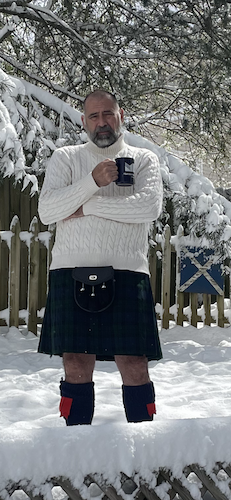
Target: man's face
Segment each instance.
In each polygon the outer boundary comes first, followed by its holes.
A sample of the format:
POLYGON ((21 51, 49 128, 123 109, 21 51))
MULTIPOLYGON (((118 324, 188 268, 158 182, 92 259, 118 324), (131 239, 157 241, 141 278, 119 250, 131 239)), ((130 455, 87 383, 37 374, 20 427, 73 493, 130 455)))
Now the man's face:
POLYGON ((123 110, 119 108, 118 104, 109 96, 106 95, 100 98, 95 96, 89 96, 85 104, 85 113, 82 117, 83 125, 91 141, 95 143, 98 147, 103 148, 107 147, 115 143, 121 134, 121 127, 123 120, 123 110))

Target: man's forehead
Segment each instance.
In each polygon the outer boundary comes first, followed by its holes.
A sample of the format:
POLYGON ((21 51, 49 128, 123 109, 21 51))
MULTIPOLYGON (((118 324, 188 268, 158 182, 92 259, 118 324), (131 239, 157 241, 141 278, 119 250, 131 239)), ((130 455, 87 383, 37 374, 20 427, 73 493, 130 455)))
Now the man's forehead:
POLYGON ((89 96, 85 104, 85 112, 90 113, 88 112, 99 111, 102 109, 119 109, 118 105, 116 103, 111 97, 106 95, 101 97, 92 95, 93 96, 89 96))

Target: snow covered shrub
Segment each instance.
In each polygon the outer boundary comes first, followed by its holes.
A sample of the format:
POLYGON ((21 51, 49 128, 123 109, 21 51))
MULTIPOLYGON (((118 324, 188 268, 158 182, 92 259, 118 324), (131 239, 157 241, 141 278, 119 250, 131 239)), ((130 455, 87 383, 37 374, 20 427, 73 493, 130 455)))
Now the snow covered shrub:
POLYGON ((20 179, 25 168, 25 158, 23 152, 22 145, 17 132, 16 125, 20 126, 19 113, 14 99, 15 93, 15 85, 13 80, 0 69, 0 98, 1 96, 0 105, 0 169, 3 173, 4 176, 9 176, 15 174, 16 179, 20 179))
POLYGON ((55 96, 36 86, 6 74, 3 70, 0 69, 0 172, 3 177, 14 174, 16 180, 23 180, 23 190, 32 181, 31 195, 38 190, 37 180, 41 174, 45 171, 48 159, 56 148, 66 144, 74 144, 82 142, 80 138, 80 129, 81 121, 79 112, 75 110, 55 96))
POLYGON ((231 258, 231 203, 218 193, 210 180, 202 176, 195 172, 182 162, 168 155, 168 163, 162 171, 164 186, 164 198, 163 211, 158 223, 161 232, 165 224, 169 222, 168 218, 171 217, 171 227, 175 235, 180 225, 184 227, 184 244, 191 246, 197 246, 207 248, 214 248, 217 256, 222 263, 227 258, 231 258), (169 205, 171 208, 171 213, 169 216, 169 205))

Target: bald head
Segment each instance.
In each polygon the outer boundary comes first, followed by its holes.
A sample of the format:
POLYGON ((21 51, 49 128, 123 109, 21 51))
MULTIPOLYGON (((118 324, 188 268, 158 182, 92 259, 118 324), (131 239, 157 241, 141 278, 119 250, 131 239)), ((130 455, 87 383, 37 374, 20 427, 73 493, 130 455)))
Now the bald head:
POLYGON ((84 114, 82 118, 83 125, 89 137, 98 147, 103 148, 107 147, 115 143, 121 134, 121 128, 123 120, 123 110, 119 108, 119 106, 115 96, 109 92, 102 90, 96 90, 88 95, 85 99, 84 104, 84 114))
POLYGON ((85 111, 86 104, 89 98, 95 98, 100 100, 101 99, 105 97, 105 96, 112 100, 113 103, 114 101, 115 106, 117 105, 119 109, 119 105, 117 100, 115 96, 111 93, 102 89, 98 89, 90 93, 86 96, 84 100, 83 105, 84 113, 85 111))

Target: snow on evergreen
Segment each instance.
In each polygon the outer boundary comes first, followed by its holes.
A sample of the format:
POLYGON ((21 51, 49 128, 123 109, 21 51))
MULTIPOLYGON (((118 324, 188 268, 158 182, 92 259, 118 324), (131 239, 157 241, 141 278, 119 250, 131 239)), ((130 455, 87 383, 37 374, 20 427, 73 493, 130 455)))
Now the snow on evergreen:
POLYGON ((0 172, 5 176, 14 175, 16 180, 23 180, 23 190, 31 182, 31 195, 38 190, 37 178, 46 168, 47 162, 53 151, 57 148, 65 144, 82 142, 78 137, 80 130, 81 118, 80 120, 81 113, 51 94, 36 86, 8 75, 4 71, 0 69, 0 172), (68 117, 69 123, 67 127, 65 125, 65 118, 68 117), (47 111, 49 107, 49 114, 47 111))

